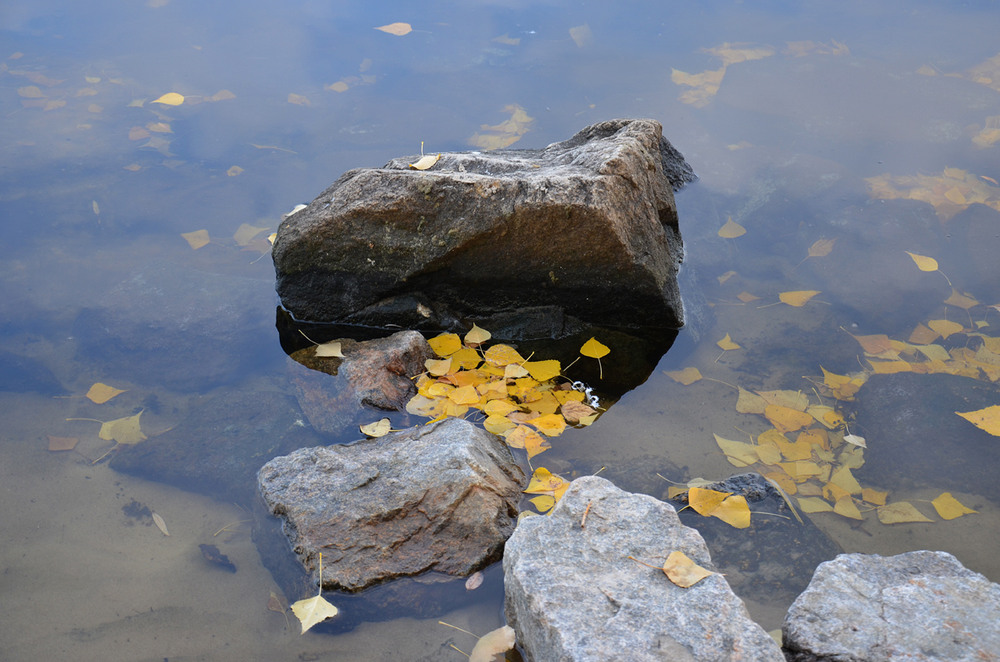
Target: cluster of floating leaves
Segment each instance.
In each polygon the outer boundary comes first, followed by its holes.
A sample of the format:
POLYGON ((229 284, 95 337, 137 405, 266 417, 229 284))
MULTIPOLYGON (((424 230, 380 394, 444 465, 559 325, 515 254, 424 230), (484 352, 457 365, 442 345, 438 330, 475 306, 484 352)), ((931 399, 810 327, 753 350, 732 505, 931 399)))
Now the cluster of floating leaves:
MULTIPOLYGON (((862 370, 849 374, 836 374, 819 365, 822 375, 808 378, 816 386, 817 403, 799 390, 749 391, 739 386, 735 408, 737 412, 760 415, 771 427, 748 441, 728 439, 714 434, 717 445, 732 465, 742 468, 753 467, 783 491, 785 497, 795 496, 800 509, 805 513, 832 512, 860 521, 863 510, 875 510, 881 523, 933 522, 908 501, 887 502, 888 492, 861 485, 851 472, 864 464, 865 439, 851 433, 842 411, 821 401, 823 396, 850 402, 871 375, 910 372, 922 374, 948 374, 994 382, 1000 381, 1000 339, 981 332, 989 323, 973 319, 971 310, 981 305, 973 296, 953 288, 944 306, 959 309, 967 324, 944 318, 917 324, 906 341, 893 339, 884 334, 852 335, 863 352, 862 370)), ((749 511, 735 505, 734 496, 718 491, 708 495, 694 480, 686 487, 672 487, 667 491, 671 498, 687 491, 690 505, 702 515, 718 517, 739 528, 749 524, 749 511), (720 507, 727 502, 734 504, 728 508, 720 507)), ((1000 436, 1000 405, 956 414, 992 435, 1000 436)), ((947 520, 976 512, 945 492, 930 502, 940 517, 947 520)), ((806 290, 779 293, 779 302, 795 307, 805 306, 819 291, 806 290)), ((696 366, 665 373, 686 387, 704 378, 696 366)), ((823 257, 833 251, 835 239, 819 239, 811 246, 805 259, 823 257)), ((940 272, 938 262, 932 257, 906 252, 921 272, 940 272)), ((733 240, 747 230, 729 219, 718 235, 733 240)), ((716 344, 725 352, 742 348, 728 333, 716 344)), ((761 298, 745 292, 738 297, 745 303, 761 298)), ((1000 304, 986 307, 1000 311, 1000 304)), ((719 278, 722 283, 734 272, 719 278)))
MULTIPOLYGON (((599 416, 599 410, 584 391, 562 376, 563 368, 557 359, 533 361, 523 356, 511 345, 500 343, 484 346, 492 338, 489 332, 475 325, 463 338, 454 333, 443 333, 428 341, 436 356, 426 361, 426 371, 416 378, 417 392, 406 405, 406 412, 436 421, 449 417, 464 417, 478 413, 485 429, 503 438, 511 448, 524 450, 529 460, 551 447, 549 439, 558 436, 569 426, 588 426, 599 416)), ((568 482, 539 466, 534 472, 526 493, 535 494, 532 503, 542 512, 549 511, 568 486, 568 482)), ((580 349, 581 355, 599 360, 610 352, 609 348, 592 337, 580 349)), ((388 421, 378 427, 363 426, 362 431, 373 436, 389 432, 388 421)))

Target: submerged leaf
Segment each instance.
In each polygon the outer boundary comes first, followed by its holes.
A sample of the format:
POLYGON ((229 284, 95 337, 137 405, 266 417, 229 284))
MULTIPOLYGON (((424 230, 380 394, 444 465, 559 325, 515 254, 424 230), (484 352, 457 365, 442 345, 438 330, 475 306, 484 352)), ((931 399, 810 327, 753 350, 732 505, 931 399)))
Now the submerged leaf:
POLYGON ((204 229, 186 233, 181 233, 181 236, 188 242, 192 249, 196 250, 210 243, 209 233, 204 229))
POLYGON ((732 340, 728 332, 723 338, 716 342, 717 346, 726 351, 740 349, 741 347, 740 345, 732 340))
POLYGON ((125 391, 99 382, 92 385, 85 396, 96 404, 102 404, 110 400, 125 391))
POLYGON ((404 36, 412 31, 412 27, 410 24, 402 22, 397 22, 374 28, 381 31, 398 36, 404 36))
POLYGON ((142 411, 134 415, 104 422, 99 432, 99 437, 107 441, 114 441, 120 444, 136 444, 148 438, 141 432, 139 420, 142 411))
POLYGON ((185 99, 183 95, 173 92, 164 94, 150 103, 159 103, 161 104, 175 106, 183 104, 185 99))
POLYGON ((725 238, 736 238, 745 234, 746 232, 746 228, 739 224, 733 221, 730 216, 727 221, 718 231, 718 236, 725 238))
POLYGON ((318 594, 311 598, 300 600, 291 605, 292 612, 301 621, 301 634, 303 634, 313 626, 331 617, 335 616, 340 612, 337 608, 322 597, 322 553, 319 553, 319 583, 318 594))
POLYGON ((937 271, 939 267, 937 261, 933 258, 912 253, 908 251, 904 251, 910 256, 917 266, 920 271, 930 272, 937 271))
POLYGON ((342 351, 341 341, 337 340, 338 341, 330 341, 315 346, 314 355, 317 357, 331 357, 344 358, 342 351))
POLYGON ((779 299, 781 302, 794 307, 802 307, 812 298, 821 292, 819 291, 807 290, 805 291, 792 291, 779 293, 779 299))
POLYGON ((686 386, 702 379, 702 375, 696 367, 690 366, 681 370, 665 371, 666 374, 676 381, 686 386))
POLYGON ((943 519, 948 520, 954 519, 963 515, 977 513, 978 511, 969 508, 965 506, 952 496, 948 491, 940 495, 931 502, 938 513, 943 519))
POLYGON ((958 415, 964 418, 981 429, 994 436, 1000 436, 1000 405, 994 405, 983 409, 967 412, 954 412, 958 415))
POLYGON ((909 502, 902 501, 879 507, 877 510, 878 518, 884 524, 896 523, 919 522, 933 522, 921 513, 909 502))
POLYGON ((488 633, 478 640, 469 657, 469 662, 492 662, 496 655, 510 651, 516 644, 516 635, 514 629, 507 625, 505 625, 488 633))

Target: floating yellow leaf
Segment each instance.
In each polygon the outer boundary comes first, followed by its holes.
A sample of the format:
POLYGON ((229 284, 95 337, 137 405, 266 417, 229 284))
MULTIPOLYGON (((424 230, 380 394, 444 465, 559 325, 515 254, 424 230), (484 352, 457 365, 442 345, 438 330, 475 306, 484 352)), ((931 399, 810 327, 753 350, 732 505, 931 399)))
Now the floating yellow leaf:
POLYGON ((559 375, 561 371, 560 361, 551 359, 540 361, 526 361, 523 366, 533 378, 541 382, 550 380, 559 375))
POLYGON ((71 450, 76 446, 80 439, 73 437, 64 437, 48 436, 49 445, 48 446, 48 450, 53 452, 71 450))
POLYGON ((270 229, 267 227, 258 227, 243 223, 239 227, 232 237, 239 246, 246 246, 259 234, 270 229))
POLYGON ((580 350, 580 354, 587 357, 600 359, 611 351, 608 347, 592 337, 584 343, 580 350))
POLYGON ((933 522, 921 513, 909 502, 901 501, 878 507, 877 512, 879 521, 885 524, 913 522, 933 522))
POLYGON ((667 371, 663 371, 674 380, 686 386, 702 379, 702 375, 696 367, 688 367, 681 370, 667 371))
POLYGON ((692 509, 704 516, 710 516, 722 503, 731 493, 696 487, 691 487, 688 492, 688 502, 692 509))
POLYGON ((389 418, 383 418, 379 420, 365 425, 360 425, 360 431, 368 437, 380 437, 388 434, 391 430, 391 423, 389 418))
POLYGON ((886 500, 888 493, 887 491, 882 491, 871 488, 862 488, 861 494, 864 501, 873 505, 882 506, 886 504, 886 500))
POLYGON ((848 495, 842 497, 837 500, 834 506, 834 512, 843 516, 858 520, 862 520, 863 518, 852 497, 848 495))
POLYGON ((408 165, 411 169, 420 170, 427 170, 436 164, 442 155, 439 153, 435 155, 430 155, 430 154, 422 156, 417 162, 408 165))
POLYGON ((517 351, 517 350, 509 345, 501 344, 496 344, 487 349, 484 356, 487 363, 492 365, 501 367, 513 364, 523 364, 525 360, 517 351))
POLYGON ((820 497, 798 497, 797 499, 800 509, 805 513, 828 512, 832 512, 834 508, 820 497))
POLYGON ((428 343, 436 354, 441 357, 446 357, 451 355, 458 351, 462 348, 462 342, 458 335, 454 333, 444 333, 428 340, 428 343))
POLYGON ((958 307, 967 310, 973 306, 978 305, 978 301, 972 297, 952 289, 952 294, 943 302, 946 304, 958 307))
POLYGON ((802 307, 813 297, 820 293, 820 291, 807 290, 805 291, 791 291, 779 293, 779 299, 781 302, 794 307, 802 307))
POLYGON ((139 419, 142 411, 140 412, 132 416, 117 419, 103 423, 99 433, 99 438, 109 441, 114 441, 120 444, 136 444, 148 438, 141 432, 139 419))
POLYGON ((859 343, 864 351, 869 354, 876 355, 882 354, 888 351, 893 351, 892 340, 885 334, 877 334, 861 336, 850 334, 859 343))
POLYGON ((954 412, 958 415, 964 418, 976 426, 994 436, 1000 436, 1000 405, 994 405, 983 409, 967 412, 954 412))
POLYGON ((672 551, 668 556, 662 568, 663 571, 670 581, 681 588, 689 588, 705 578, 715 573, 698 565, 681 551, 672 551))
POLYGON ((725 351, 733 350, 742 348, 741 346, 732 340, 728 332, 723 338, 716 343, 719 347, 725 351))
POLYGON ((964 327, 959 323, 948 320, 930 320, 927 325, 942 337, 942 339, 946 339, 952 334, 961 332, 964 327))
POLYGON ((743 467, 751 465, 757 462, 758 458, 757 450, 755 446, 748 443, 725 439, 714 433, 715 439, 720 448, 726 456, 730 463, 738 467, 743 467))
POLYGON ((711 514, 736 528, 747 528, 750 524, 751 515, 748 504, 744 496, 740 495, 731 495, 724 500, 711 514))
POLYGON ((117 396, 125 391, 99 382, 92 385, 85 396, 96 404, 102 404, 117 396))
POLYGON ((939 267, 937 261, 933 258, 912 253, 908 251, 904 251, 912 258, 919 270, 929 272, 937 271, 939 267))
POLYGON ((484 428, 491 433, 499 435, 503 435, 512 429, 516 427, 516 424, 507 417, 500 415, 490 415, 483 422, 484 428))
POLYGON ((440 376, 447 375, 452 370, 452 358, 443 359, 429 359, 425 360, 425 367, 430 375, 435 376, 440 376))
POLYGON ((832 472, 830 482, 840 487, 850 494, 861 494, 862 490, 861 486, 851 472, 850 467, 841 467, 832 472))
POLYGON ((952 496, 948 491, 940 495, 931 502, 938 513, 943 519, 948 520, 954 519, 963 515, 977 513, 978 511, 969 508, 965 506, 952 496))
POLYGON ((745 234, 746 232, 746 228, 739 224, 733 221, 730 216, 727 221, 718 231, 718 236, 725 238, 736 238, 745 234))
POLYGON ((789 432, 798 430, 812 424, 814 419, 811 414, 788 407, 780 405, 767 405, 764 412, 765 417, 781 432, 789 432))
POLYGON ((800 391, 793 391, 789 389, 780 389, 782 390, 760 391, 756 393, 768 404, 773 405, 777 405, 801 411, 805 411, 808 405, 808 396, 800 391))
POLYGON ((557 436, 565 430, 566 422, 562 416, 557 414, 547 414, 525 421, 547 436, 557 436))
POLYGON ((470 405, 478 403, 480 399, 479 394, 474 386, 471 384, 454 389, 448 393, 448 399, 459 405, 470 405))
POLYGON ((912 365, 905 361, 868 361, 874 374, 894 374, 902 372, 908 372, 912 371, 912 365))
POLYGON ((301 622, 301 635, 315 625, 337 615, 340 610, 322 597, 322 552, 319 557, 319 590, 317 595, 311 598, 300 600, 291 605, 292 612, 301 622))
POLYGON ((374 28, 381 31, 398 36, 404 36, 412 31, 412 27, 410 24, 402 22, 397 22, 374 28))
POLYGON ((169 92, 151 102, 174 106, 183 104, 185 99, 183 95, 173 92, 169 92))
POLYGON ((830 254, 837 239, 819 239, 811 245, 808 251, 808 257, 822 257, 830 254))
POLYGON ((464 340, 465 344, 475 347, 488 341, 492 336, 490 332, 477 326, 475 323, 472 328, 465 336, 464 340))
POLYGON ((334 357, 339 358, 344 358, 344 354, 342 352, 341 341, 337 340, 329 341, 315 346, 314 353, 315 357, 328 358, 334 357))

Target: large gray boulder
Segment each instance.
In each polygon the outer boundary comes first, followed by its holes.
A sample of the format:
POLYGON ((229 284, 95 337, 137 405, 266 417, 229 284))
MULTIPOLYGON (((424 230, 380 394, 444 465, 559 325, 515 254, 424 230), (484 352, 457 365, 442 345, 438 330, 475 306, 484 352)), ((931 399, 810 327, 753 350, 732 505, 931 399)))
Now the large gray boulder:
POLYGON ((285 307, 299 319, 382 325, 393 323, 412 328, 421 323, 447 325, 458 318, 483 319, 527 307, 536 311, 548 307, 554 320, 563 314, 588 323, 638 327, 679 327, 683 319, 675 275, 682 253, 673 189, 695 177, 681 155, 664 139, 657 121, 620 119, 588 126, 570 139, 539 150, 446 153, 427 171, 410 168, 419 156, 394 159, 382 168, 349 170, 304 209, 286 218, 279 228, 272 252, 277 276, 277 290, 285 307))
POLYGON ((967 569, 951 555, 944 552, 916 551, 889 557, 860 554, 845 554, 818 566, 806 591, 799 596, 788 611, 783 627, 784 648, 791 662, 914 662, 933 661, 964 662, 1000 660, 1000 586, 967 569))
POLYGON ((632 662, 659 661, 780 661, 784 659, 776 642, 749 617, 744 603, 734 595, 723 575, 714 574, 687 589, 674 585, 661 570, 630 561, 629 556, 660 566, 671 551, 680 551, 708 570, 715 570, 699 532, 681 524, 673 507, 650 496, 627 493, 602 478, 590 476, 576 479, 548 516, 524 518, 509 541, 504 554, 505 610, 507 621, 517 632, 517 640, 530 660, 549 662, 628 660, 632 662))
POLYGON ((261 468, 258 477, 259 490, 271 512, 284 520, 284 529, 292 549, 309 572, 318 575, 319 553, 323 554, 323 589, 357 591, 394 578, 414 576, 431 571, 456 576, 464 576, 500 558, 504 542, 512 532, 525 476, 502 439, 461 419, 451 419, 348 445, 302 449, 270 461, 261 468))

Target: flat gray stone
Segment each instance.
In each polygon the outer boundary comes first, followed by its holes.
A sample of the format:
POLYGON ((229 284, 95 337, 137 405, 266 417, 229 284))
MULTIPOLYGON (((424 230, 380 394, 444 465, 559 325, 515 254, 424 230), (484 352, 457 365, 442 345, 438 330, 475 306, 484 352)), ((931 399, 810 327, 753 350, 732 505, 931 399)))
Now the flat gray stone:
POLYGON ((715 573, 686 590, 673 584, 659 568, 650 568, 627 558, 631 556, 659 566, 671 551, 681 551, 704 568, 715 570, 699 532, 680 523, 673 506, 649 496, 627 493, 600 477, 589 476, 575 480, 549 515, 522 519, 504 552, 505 614, 529 660, 540 662, 628 661, 784 661, 778 645, 748 614, 744 603, 734 594, 723 576, 715 573))
POLYGON ((1000 586, 966 568, 947 552, 915 551, 889 557, 860 554, 844 554, 817 567, 807 590, 798 597, 789 610, 783 626, 784 647, 791 662, 984 662, 1000 660, 1000 586))

